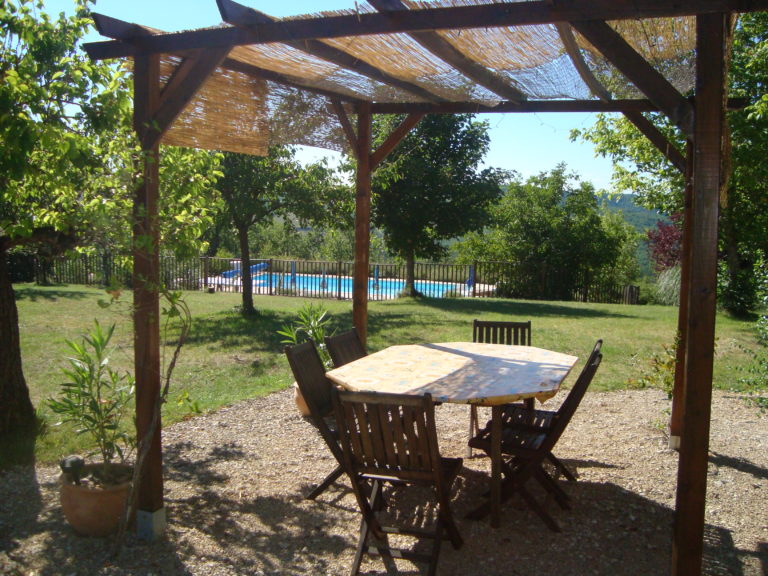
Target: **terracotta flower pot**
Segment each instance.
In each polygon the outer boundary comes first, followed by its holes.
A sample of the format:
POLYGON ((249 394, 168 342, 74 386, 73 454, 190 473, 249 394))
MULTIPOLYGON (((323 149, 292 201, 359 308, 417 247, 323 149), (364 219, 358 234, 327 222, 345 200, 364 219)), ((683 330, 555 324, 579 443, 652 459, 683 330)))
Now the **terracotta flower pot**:
POLYGON ((307 417, 310 415, 310 411, 302 394, 296 382, 293 383, 294 393, 294 398, 298 409, 302 416, 307 417))
MULTIPOLYGON (((60 500, 64 514, 68 522, 79 535, 100 537, 109 535, 116 532, 123 514, 131 485, 130 481, 111 486, 104 487, 86 484, 76 485, 68 474, 61 474, 60 500)), ((86 469, 91 468, 98 465, 90 465, 86 469)))

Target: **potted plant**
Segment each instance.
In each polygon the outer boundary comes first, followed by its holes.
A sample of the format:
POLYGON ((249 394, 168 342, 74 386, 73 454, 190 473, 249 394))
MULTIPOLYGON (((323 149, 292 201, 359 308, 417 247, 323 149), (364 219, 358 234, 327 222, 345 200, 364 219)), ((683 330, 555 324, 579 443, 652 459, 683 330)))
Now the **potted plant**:
MULTIPOLYGON (((331 367, 331 360, 325 347, 324 339, 329 321, 328 313, 321 304, 305 303, 297 315, 297 319, 294 323, 284 325, 277 333, 284 338, 280 342, 289 345, 295 345, 308 340, 314 340, 320 356, 326 368, 331 367)), ((293 385, 295 402, 302 416, 309 416, 309 409, 295 381, 293 385)))
POLYGON ((61 371, 68 378, 61 386, 60 396, 48 399, 48 406, 65 422, 74 423, 77 433, 89 435, 97 447, 98 462, 88 463, 80 457, 68 457, 61 461, 62 472, 60 493, 62 508, 66 519, 78 533, 90 536, 104 536, 116 531, 124 512, 129 491, 132 468, 125 463, 127 454, 134 444, 132 438, 121 425, 130 408, 134 394, 134 378, 128 373, 120 373, 109 365, 110 342, 115 328, 114 324, 105 331, 96 320, 93 328, 79 341, 66 340, 73 354, 68 360, 68 366, 61 371))

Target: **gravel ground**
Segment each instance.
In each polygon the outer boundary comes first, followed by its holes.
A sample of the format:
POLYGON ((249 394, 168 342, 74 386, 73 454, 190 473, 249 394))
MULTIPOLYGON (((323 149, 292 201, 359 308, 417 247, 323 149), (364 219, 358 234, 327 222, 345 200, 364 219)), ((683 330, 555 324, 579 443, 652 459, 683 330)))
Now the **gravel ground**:
MULTIPOLYGON (((17 468, 0 476, 0 573, 16 575, 116 575, 346 574, 352 562, 360 518, 351 492, 341 481, 312 503, 301 496, 335 466, 333 460, 314 429, 298 415, 288 390, 173 425, 164 431, 168 523, 167 538, 149 544, 129 538, 118 559, 109 560, 110 539, 78 538, 64 521, 58 502, 57 468, 46 466, 17 468)), ((579 482, 564 486, 573 499, 573 510, 563 512, 551 500, 545 504, 564 530, 560 533, 551 533, 535 515, 514 501, 505 504, 501 528, 492 530, 487 521, 466 521, 463 516, 481 501, 487 486, 488 458, 467 458, 454 492, 453 509, 466 545, 458 551, 445 542, 438 567, 441 575, 663 575, 669 573, 677 459, 660 428, 670 404, 661 391, 647 390, 588 394, 555 452, 578 472, 579 482)), ((705 572, 712 575, 753 576, 768 574, 768 418, 731 393, 714 393, 705 537, 705 572)), ((441 450, 445 456, 464 456, 468 415, 466 406, 443 405, 437 409, 441 450)), ((397 565, 400 574, 420 574, 419 567, 405 562, 397 565)), ((374 560, 363 565, 369 573, 384 573, 383 563, 374 560)), ((407 501, 398 494, 389 495, 390 506, 407 508, 407 501)))

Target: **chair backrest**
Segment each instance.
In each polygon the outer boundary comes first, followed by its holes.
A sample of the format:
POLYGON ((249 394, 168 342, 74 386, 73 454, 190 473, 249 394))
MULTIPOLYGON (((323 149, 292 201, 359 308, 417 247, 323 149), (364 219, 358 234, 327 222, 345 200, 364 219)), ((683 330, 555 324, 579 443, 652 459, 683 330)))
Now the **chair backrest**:
POLYGON ((442 482, 441 465, 434 416, 434 405, 430 394, 420 396, 335 390, 333 396, 340 444, 344 455, 345 468, 351 477, 398 479, 415 483, 435 485, 440 491, 442 482))
POLYGON ((325 368, 313 341, 308 341, 303 343, 285 348, 285 352, 295 379, 313 419, 322 419, 332 414, 333 410, 331 395, 333 384, 325 375, 325 368))
POLYGON ((473 323, 473 342, 496 344, 517 345, 531 346, 531 321, 487 321, 475 319, 473 323))
POLYGON ((602 355, 601 351, 602 341, 600 338, 596 343, 588 359, 570 392, 557 411, 550 430, 547 443, 551 446, 555 444, 567 426, 569 422, 583 398, 602 360, 602 355))
POLYGON ((327 350, 335 367, 339 367, 363 357, 368 354, 360 338, 356 329, 352 328, 351 330, 327 337, 324 339, 327 350))

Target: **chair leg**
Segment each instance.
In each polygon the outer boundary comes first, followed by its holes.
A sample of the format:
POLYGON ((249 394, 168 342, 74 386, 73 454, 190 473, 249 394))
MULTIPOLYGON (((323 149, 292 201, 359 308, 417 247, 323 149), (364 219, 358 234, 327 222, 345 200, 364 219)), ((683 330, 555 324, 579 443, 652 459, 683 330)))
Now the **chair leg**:
POLYGON ((571 509, 569 497, 551 476, 543 469, 539 468, 535 473, 535 476, 542 486, 546 490, 551 494, 562 509, 570 510, 571 509))
POLYGON ((327 477, 306 496, 306 499, 313 500, 317 498, 322 493, 341 476, 344 474, 344 470, 341 465, 338 465, 327 477))
POLYGON ((518 486, 517 490, 528 505, 544 522, 553 532, 560 532, 561 530, 559 526, 556 522, 530 493, 524 486, 518 486))
POLYGON ((573 473, 557 458, 552 454, 548 454, 548 458, 553 465, 559 470, 568 481, 572 482, 576 482, 577 480, 573 473))

